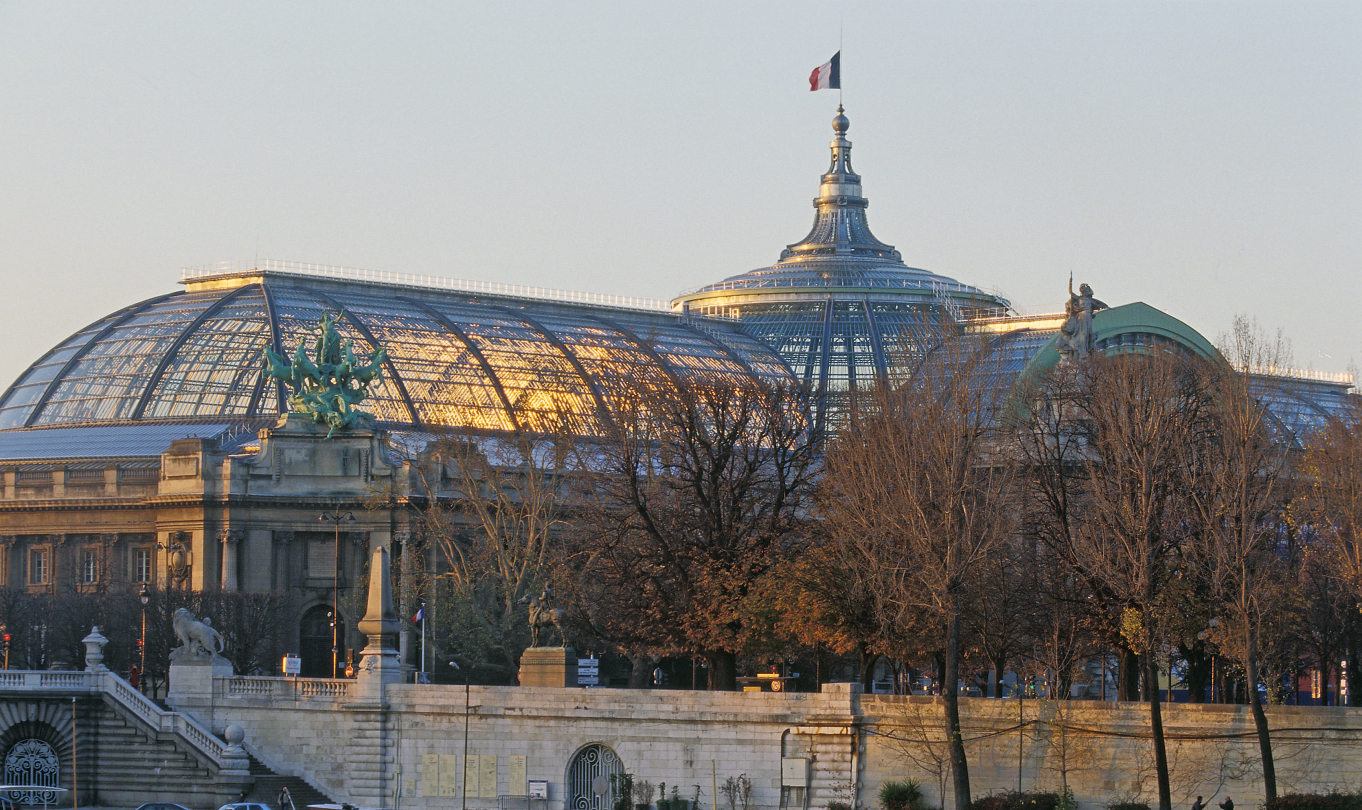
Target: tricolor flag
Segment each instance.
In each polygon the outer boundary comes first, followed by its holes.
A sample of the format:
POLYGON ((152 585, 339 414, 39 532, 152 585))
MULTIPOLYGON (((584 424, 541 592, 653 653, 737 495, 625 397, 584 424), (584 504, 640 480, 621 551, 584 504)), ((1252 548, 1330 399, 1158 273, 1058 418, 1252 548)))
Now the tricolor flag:
POLYGON ((421 606, 412 618, 412 624, 419 624, 423 621, 424 615, 424 603, 421 606))
POLYGON ((840 50, 827 63, 813 70, 809 78, 810 90, 815 91, 825 89, 840 89, 840 50))

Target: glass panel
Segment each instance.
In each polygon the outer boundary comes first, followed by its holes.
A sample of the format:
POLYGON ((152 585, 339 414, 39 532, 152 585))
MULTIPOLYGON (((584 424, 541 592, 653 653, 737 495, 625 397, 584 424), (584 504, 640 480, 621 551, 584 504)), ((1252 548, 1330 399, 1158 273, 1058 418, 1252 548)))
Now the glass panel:
POLYGON ((131 417, 158 364, 184 328, 224 293, 220 290, 203 293, 187 293, 168 296, 150 305, 131 319, 117 327, 78 361, 60 382, 39 417, 38 424, 51 424, 96 420, 100 421, 127 419, 131 417))
POLYGON ((269 345, 269 324, 263 296, 257 289, 242 294, 203 322, 182 345, 161 376, 143 414, 143 419, 201 417, 243 417, 248 415, 250 400, 263 374, 264 351, 269 345))

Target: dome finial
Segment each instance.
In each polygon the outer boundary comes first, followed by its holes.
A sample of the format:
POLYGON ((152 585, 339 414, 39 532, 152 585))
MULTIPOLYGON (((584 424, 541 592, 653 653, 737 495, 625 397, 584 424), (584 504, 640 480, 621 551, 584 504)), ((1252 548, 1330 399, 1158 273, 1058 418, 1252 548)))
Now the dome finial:
POLYGON ((832 126, 835 132, 840 136, 844 136, 849 128, 849 119, 843 113, 843 107, 839 104, 837 116, 832 120, 832 126))

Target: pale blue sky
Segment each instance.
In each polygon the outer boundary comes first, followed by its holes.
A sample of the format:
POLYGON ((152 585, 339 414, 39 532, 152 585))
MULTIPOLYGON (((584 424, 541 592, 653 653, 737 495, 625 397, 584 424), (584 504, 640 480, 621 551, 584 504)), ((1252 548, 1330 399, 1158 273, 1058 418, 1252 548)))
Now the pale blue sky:
POLYGON ((1172 313, 1213 339, 1241 312, 1293 339, 1298 365, 1339 372, 1362 358, 1362 2, 941 2, 595 3, 83 2, 0 0, 0 275, 5 293, 0 389, 67 334, 124 305, 176 289, 181 266, 269 258, 659 298, 770 263, 809 227, 838 94, 807 91, 807 74, 836 51, 842 16, 844 101, 876 236, 900 248, 907 263, 1004 294, 1023 309, 1059 309, 1070 271, 1111 305, 1141 300, 1172 313))

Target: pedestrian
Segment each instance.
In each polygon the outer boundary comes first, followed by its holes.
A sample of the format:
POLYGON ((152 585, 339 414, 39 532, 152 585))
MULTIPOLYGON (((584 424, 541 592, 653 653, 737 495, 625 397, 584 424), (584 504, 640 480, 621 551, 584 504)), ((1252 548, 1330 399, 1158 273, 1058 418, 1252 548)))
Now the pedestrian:
POLYGON ((278 799, 279 810, 293 810, 293 805, 290 793, 288 788, 286 785, 281 788, 278 799))
POLYGON ((1226 799, 1218 805, 1222 810, 1234 810, 1234 803, 1231 797, 1227 795, 1226 799))
POLYGON ((1205 810, 1205 805, 1203 801, 1203 797, 1199 794, 1196 799, 1191 808, 1191 810, 1205 810))

